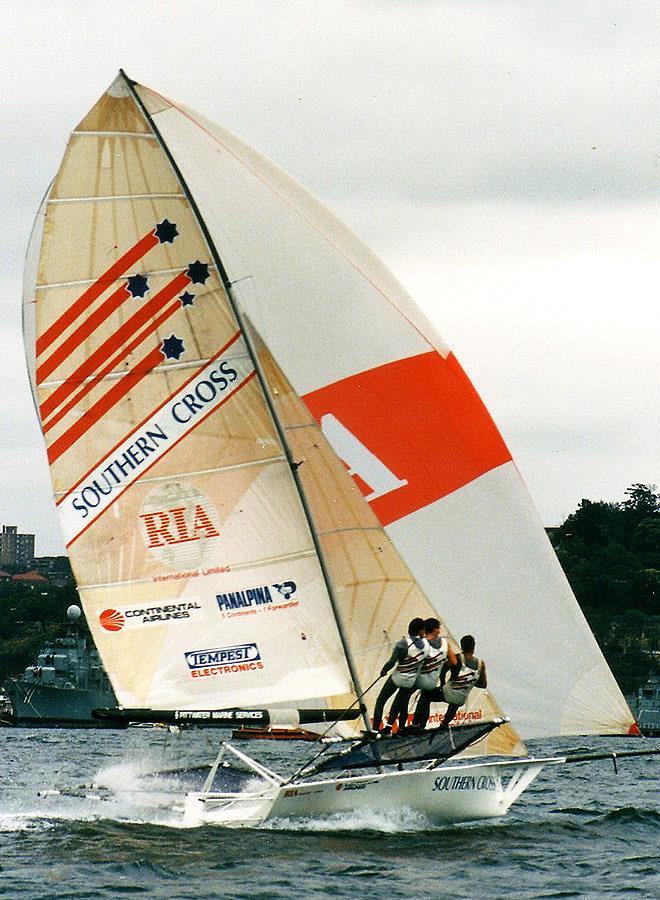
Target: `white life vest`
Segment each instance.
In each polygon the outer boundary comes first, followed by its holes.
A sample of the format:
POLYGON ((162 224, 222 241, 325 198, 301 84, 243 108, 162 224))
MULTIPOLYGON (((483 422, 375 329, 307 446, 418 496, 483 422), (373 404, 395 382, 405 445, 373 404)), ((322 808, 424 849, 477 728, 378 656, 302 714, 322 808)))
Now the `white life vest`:
POLYGON ((447 658, 449 645, 447 639, 443 637, 437 639, 438 647, 434 646, 435 641, 429 643, 429 652, 422 662, 420 670, 415 683, 415 687, 421 690, 432 690, 437 686, 439 673, 443 663, 447 658))
POLYGON ((446 701, 461 706, 465 703, 470 692, 479 680, 482 674, 480 661, 475 657, 468 661, 465 659, 463 654, 459 654, 458 658, 461 664, 458 674, 450 680, 450 682, 443 687, 443 694, 446 701))
POLYGON ((406 636, 407 648, 407 656, 397 664, 396 668, 392 675, 392 680, 397 687, 411 688, 415 686, 416 679, 424 660, 429 653, 430 647, 428 641, 424 638, 412 638, 406 636))

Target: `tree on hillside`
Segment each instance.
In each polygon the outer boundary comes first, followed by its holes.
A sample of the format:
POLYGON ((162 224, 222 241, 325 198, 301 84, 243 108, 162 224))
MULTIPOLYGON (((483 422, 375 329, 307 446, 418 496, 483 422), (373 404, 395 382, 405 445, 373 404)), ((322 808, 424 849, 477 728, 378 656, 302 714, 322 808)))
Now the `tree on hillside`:
POLYGON ((616 503, 601 501, 594 502, 587 499, 582 499, 575 513, 570 514, 563 524, 557 530, 557 538, 562 539, 580 538, 588 545, 598 544, 603 545, 612 541, 622 542, 624 534, 624 524, 621 518, 621 506, 616 503))
POLYGON ((657 493, 655 485, 648 485, 637 483, 630 486, 625 492, 627 499, 620 505, 624 524, 624 541, 632 550, 637 543, 637 549, 642 549, 639 543, 641 541, 645 544, 643 548, 645 554, 651 552, 651 556, 646 564, 652 565, 659 561, 653 555, 653 551, 660 551, 660 542, 654 542, 657 535, 656 529, 660 529, 660 494, 657 493))
POLYGON ((660 495, 656 489, 656 485, 647 485, 639 483, 635 483, 626 489, 625 493, 628 498, 623 504, 623 507, 635 513, 641 520, 656 513, 660 513, 660 495))
POLYGON ((0 687, 7 676, 17 675, 28 665, 33 663, 44 641, 66 633, 68 626, 66 611, 69 605, 80 602, 73 581, 62 588, 49 583, 43 590, 34 590, 30 586, 16 582, 10 582, 0 585, 0 687))
POLYGON ((583 611, 620 685, 626 690, 633 690, 647 677, 658 642, 658 622, 660 618, 660 497, 654 485, 635 483, 625 491, 626 499, 621 503, 583 499, 577 508, 552 535, 557 555, 583 611))
POLYGON ((643 562, 648 572, 660 571, 660 511, 644 518, 638 522, 633 531, 630 544, 632 550, 643 562))

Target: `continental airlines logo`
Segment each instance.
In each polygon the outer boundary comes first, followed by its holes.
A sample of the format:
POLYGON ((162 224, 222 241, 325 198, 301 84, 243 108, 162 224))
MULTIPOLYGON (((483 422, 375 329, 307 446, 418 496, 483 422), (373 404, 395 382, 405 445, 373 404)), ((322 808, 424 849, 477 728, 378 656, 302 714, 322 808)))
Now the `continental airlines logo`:
POLYGON ((102 611, 99 617, 100 623, 104 629, 113 632, 123 629, 126 623, 125 616, 116 609, 110 608, 102 611))
POLYGON ((256 643, 247 643, 220 648, 190 651, 185 653, 185 658, 192 678, 219 676, 237 674, 260 670, 264 668, 260 653, 256 643))
POLYGON ((113 632, 120 631, 125 627, 132 628, 175 620, 188 620, 202 610, 200 604, 190 601, 183 602, 139 608, 123 607, 119 609, 109 608, 101 612, 99 616, 99 622, 105 630, 113 632))

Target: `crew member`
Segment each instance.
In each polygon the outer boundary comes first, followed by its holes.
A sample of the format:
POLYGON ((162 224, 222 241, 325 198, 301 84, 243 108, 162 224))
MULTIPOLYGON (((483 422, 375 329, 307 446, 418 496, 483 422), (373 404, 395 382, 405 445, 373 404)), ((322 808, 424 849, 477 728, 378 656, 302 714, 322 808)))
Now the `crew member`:
MULTIPOLYGON (((446 638, 440 636, 440 621, 433 616, 424 620, 424 635, 429 645, 428 653, 423 659, 413 686, 409 688, 401 688, 398 693, 392 705, 389 720, 393 726, 398 717, 399 731, 407 726, 409 700, 415 690, 430 691, 437 687, 439 674, 444 665, 457 666, 456 656, 450 647, 446 638)), ((413 723, 413 730, 418 730, 413 723)))
POLYGON ((450 679, 447 683, 430 690, 423 690, 414 715, 413 724, 414 729, 424 729, 428 720, 431 702, 445 702, 449 705, 439 728, 448 729, 450 723, 454 718, 458 709, 465 704, 470 692, 474 687, 485 688, 487 684, 485 663, 474 656, 475 642, 473 635, 466 635, 461 638, 461 653, 455 658, 456 664, 452 666, 450 679))
POLYGON ((423 661, 421 668, 416 680, 415 687, 422 691, 430 691, 438 686, 438 676, 446 663, 453 668, 457 666, 457 658, 446 637, 440 636, 440 621, 436 618, 427 618, 424 624, 424 632, 429 645, 429 652, 423 661))
MULTIPOLYGON (((395 671, 388 677, 379 694, 374 707, 373 723, 375 728, 379 729, 382 723, 383 710, 386 702, 398 689, 413 689, 422 662, 428 653, 429 646, 424 637, 424 620, 416 616, 408 625, 408 636, 396 642, 390 657, 381 670, 381 678, 395 665, 395 671)), ((389 734, 393 724, 391 712, 387 724, 382 730, 389 734)))

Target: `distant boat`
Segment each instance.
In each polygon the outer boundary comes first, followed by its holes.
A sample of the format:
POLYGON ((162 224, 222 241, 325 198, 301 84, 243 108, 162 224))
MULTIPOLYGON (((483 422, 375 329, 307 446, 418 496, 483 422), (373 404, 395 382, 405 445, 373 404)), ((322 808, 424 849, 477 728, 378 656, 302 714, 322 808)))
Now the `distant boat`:
POLYGON ((73 605, 68 612, 71 627, 68 635, 51 640, 43 645, 34 664, 28 666, 22 676, 7 681, 5 687, 11 707, 11 715, 5 717, 10 723, 26 727, 103 727, 103 723, 92 717, 92 709, 117 701, 96 649, 90 639, 81 634, 75 625, 80 615, 80 609, 73 605))
POLYGON ((660 737, 660 674, 654 673, 645 684, 639 688, 636 697, 637 719, 640 730, 645 737, 660 737))
POLYGON ((256 727, 243 726, 232 732, 232 740, 259 740, 282 741, 299 741, 316 742, 319 738, 319 734, 306 729, 275 727, 271 726, 262 728, 256 727))
POLYGON ((0 689, 0 727, 5 726, 13 725, 12 713, 13 713, 10 699, 8 695, 5 691, 0 689))

